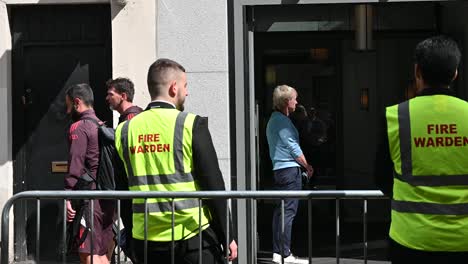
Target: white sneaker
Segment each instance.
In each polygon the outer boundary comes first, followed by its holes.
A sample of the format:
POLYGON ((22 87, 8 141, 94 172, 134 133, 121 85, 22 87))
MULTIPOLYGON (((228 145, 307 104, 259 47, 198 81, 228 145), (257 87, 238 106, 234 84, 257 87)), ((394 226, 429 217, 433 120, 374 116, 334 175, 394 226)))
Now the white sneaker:
MULTIPOLYGON (((291 253, 288 257, 284 258, 284 263, 287 264, 309 264, 309 261, 306 259, 302 259, 295 256, 291 253)), ((274 253, 273 252, 273 257, 272 261, 275 263, 279 263, 280 264, 282 263, 281 256, 280 254, 274 253)))

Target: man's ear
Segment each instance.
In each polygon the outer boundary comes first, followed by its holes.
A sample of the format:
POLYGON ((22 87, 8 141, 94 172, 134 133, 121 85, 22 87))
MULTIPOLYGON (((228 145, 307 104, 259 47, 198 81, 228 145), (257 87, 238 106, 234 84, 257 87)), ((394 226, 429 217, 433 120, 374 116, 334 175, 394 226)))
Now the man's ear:
POLYGON ((177 83, 174 79, 174 81, 172 81, 169 87, 169 96, 171 97, 175 97, 177 94, 177 83))
POLYGON ((128 101, 128 97, 126 93, 125 92, 121 94, 121 96, 124 101, 128 101))
POLYGON ((458 69, 456 69, 455 73, 452 80, 453 82, 458 76, 458 69))
POLYGON ((74 107, 77 108, 81 103, 81 99, 79 98, 74 98, 73 101, 74 107))
POLYGON ((416 79, 422 80, 422 74, 420 68, 418 64, 414 64, 414 75, 416 79))

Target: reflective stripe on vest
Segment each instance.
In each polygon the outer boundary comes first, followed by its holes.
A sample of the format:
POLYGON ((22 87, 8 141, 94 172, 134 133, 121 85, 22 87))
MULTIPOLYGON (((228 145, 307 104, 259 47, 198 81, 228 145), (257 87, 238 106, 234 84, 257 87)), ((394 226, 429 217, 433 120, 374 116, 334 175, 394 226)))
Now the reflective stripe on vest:
POLYGON ((185 182, 190 182, 194 181, 192 174, 184 172, 183 153, 183 135, 184 123, 188 113, 184 112, 180 112, 176 120, 175 126, 173 147, 174 157, 175 174, 146 175, 134 177, 131 163, 129 157, 128 132, 128 127, 131 120, 129 120, 123 125, 121 134, 122 146, 126 165, 127 164, 129 172, 128 176, 129 180, 129 187, 160 184, 171 184, 185 182))
POLYGON ((391 204, 392 212, 392 221, 390 229, 390 237, 403 246, 417 250, 432 251, 448 251, 453 252, 468 251, 468 185, 468 150, 468 145, 421 144, 418 140, 431 138, 435 143, 438 138, 468 136, 468 125, 463 117, 468 115, 468 103, 454 97, 442 95, 418 97, 395 106, 388 107, 386 112, 389 146, 390 151, 394 165, 394 196, 391 204), (456 133, 441 132, 429 129, 429 126, 441 125, 454 124, 456 133), (430 111, 438 112, 432 115, 430 111))
POLYGON ((439 186, 462 185, 468 185, 468 175, 444 175, 443 177, 435 175, 423 175, 413 176, 412 171, 411 130, 409 107, 409 101, 406 101, 398 105, 398 122, 399 124, 401 165, 402 175, 394 172, 394 176, 402 181, 414 186, 439 186))
POLYGON ((430 214, 435 215, 468 215, 468 203, 458 204, 441 204, 418 202, 400 201, 392 200, 392 209, 399 212, 408 213, 430 214))
MULTIPOLYGON (((147 203, 148 211, 148 212, 152 212, 156 213, 159 212, 172 212, 172 202, 155 202, 153 203, 147 203)), ((185 200, 175 200, 174 203, 174 211, 179 211, 187 209, 196 208, 198 208, 199 205, 198 200, 194 199, 187 199, 185 200)), ((134 213, 145 213, 145 204, 143 203, 136 203, 138 204, 134 204, 132 208, 134 213)))
MULTIPOLYGON (((411 127, 409 105, 409 101, 406 101, 398 105, 398 114, 400 149, 401 165, 402 175, 394 172, 395 177, 401 181, 414 186, 440 186, 463 185, 468 185, 468 175, 445 175, 441 176, 433 175, 422 175, 414 176, 412 172, 413 170, 411 134, 411 127)), ((468 214, 467 208, 468 204, 459 204, 455 205, 451 204, 437 204, 420 202, 392 201, 392 209, 401 212, 406 212, 428 214, 443 214, 458 215, 468 214)))
MULTIPOLYGON (((144 112, 123 124, 121 131, 116 130, 116 135, 120 135, 121 146, 117 147, 119 154, 124 159, 128 173, 129 189, 143 191, 194 191, 198 190, 191 171, 193 161, 191 155, 191 134, 195 117, 185 112, 180 112, 175 109, 153 109, 144 112), (150 153, 148 145, 153 143, 169 145, 160 153, 150 153), (148 140, 140 138, 148 135, 152 136, 159 133, 158 140, 152 139, 148 140), (169 143, 171 136, 164 134, 169 129, 174 129, 173 140, 169 143), (153 119, 162 125, 147 126, 148 122, 153 119), (137 151, 142 145, 146 151, 137 151), (133 147, 132 153, 129 151, 133 147)), ((147 236, 149 241, 172 241, 172 214, 174 210, 174 240, 180 240, 187 239, 199 233, 199 223, 204 231, 209 225, 210 213, 207 208, 203 206, 201 218, 199 214, 199 199, 174 199, 174 209, 172 199, 162 198, 151 198, 149 199, 133 199, 133 217, 134 221, 133 236, 138 239, 144 239, 145 211, 149 213, 147 236)))

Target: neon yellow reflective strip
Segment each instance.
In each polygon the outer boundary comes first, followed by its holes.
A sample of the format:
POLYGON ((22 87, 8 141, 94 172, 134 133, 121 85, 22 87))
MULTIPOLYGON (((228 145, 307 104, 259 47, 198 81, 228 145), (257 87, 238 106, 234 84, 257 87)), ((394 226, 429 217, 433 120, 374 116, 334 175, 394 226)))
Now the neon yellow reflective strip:
POLYGON ((184 172, 187 173, 192 171, 193 169, 192 148, 192 134, 194 122, 196 116, 192 114, 188 114, 185 120, 183 135, 184 146, 183 153, 184 172))
MULTIPOLYGON (((199 208, 189 209, 177 212, 174 215, 175 224, 174 231, 174 240, 186 240, 198 234, 199 228, 198 224, 199 212, 199 208)), ((166 213, 152 213, 148 215, 148 240, 153 241, 172 241, 172 214, 168 212, 166 213)), ((145 218, 143 214, 133 214, 133 218, 134 222, 133 227, 133 237, 142 240, 144 239, 144 221, 140 220, 145 218)), ((209 227, 207 215, 209 215, 209 211, 206 207, 202 207, 202 221, 201 225, 203 230, 209 227)))
POLYGON ((459 186, 413 186, 401 181, 397 179, 394 179, 394 198, 396 200, 408 201, 417 202, 425 202, 436 203, 449 204, 468 203, 468 198, 467 187, 463 185, 459 186))
POLYGON ((400 156, 399 135, 398 112, 397 104, 396 106, 386 107, 387 131, 390 154, 392 160, 394 164, 394 170, 399 174, 401 174, 401 161, 400 156))

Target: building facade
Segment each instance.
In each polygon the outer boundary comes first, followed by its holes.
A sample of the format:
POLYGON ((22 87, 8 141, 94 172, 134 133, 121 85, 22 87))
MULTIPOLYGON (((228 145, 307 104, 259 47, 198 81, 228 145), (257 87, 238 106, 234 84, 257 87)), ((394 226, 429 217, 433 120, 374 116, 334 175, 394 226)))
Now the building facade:
MULTIPOLYGON (((271 188, 271 167, 269 163, 264 130, 271 110, 271 93, 276 84, 287 83, 297 88, 300 94, 299 102, 308 107, 316 109, 320 118, 327 124, 328 132, 325 143, 314 149, 312 156, 328 157, 316 164, 320 169, 318 186, 335 189, 374 189, 373 161, 377 139, 377 126, 384 106, 396 103, 411 97, 412 64, 411 55, 416 43, 427 36, 440 33, 448 34, 458 41, 463 50, 468 50, 468 27, 464 19, 468 6, 461 1, 300 0, 201 0, 197 1, 163 0, 0 0, 0 123, 0 178, 0 206, 15 193, 23 190, 60 189, 64 172, 58 168, 66 162, 65 120, 63 114, 63 87, 78 81, 89 81, 95 90, 98 115, 109 122, 116 121, 119 114, 110 112, 105 105, 104 81, 109 78, 128 77, 134 81, 136 89, 134 102, 144 108, 150 100, 145 84, 148 66, 158 58, 171 58, 182 64, 187 70, 189 96, 186 102, 186 110, 209 118, 209 125, 227 187, 233 190, 258 190, 271 188)), ((239 200, 234 207, 240 248, 239 263, 250 263, 243 253, 257 250, 256 238, 257 231, 257 203, 239 200)), ((459 97, 467 98, 468 79, 462 66, 455 88, 459 97)), ((24 226, 33 212, 25 205, 14 211, 15 222, 24 226)), ((25 259, 27 254, 18 243, 14 251, 17 259, 25 259)), ((380 204, 375 204, 375 219, 381 217, 380 204)), ((354 216, 350 205, 349 216, 354 216)), ((51 208, 51 214, 58 213, 51 208)))

